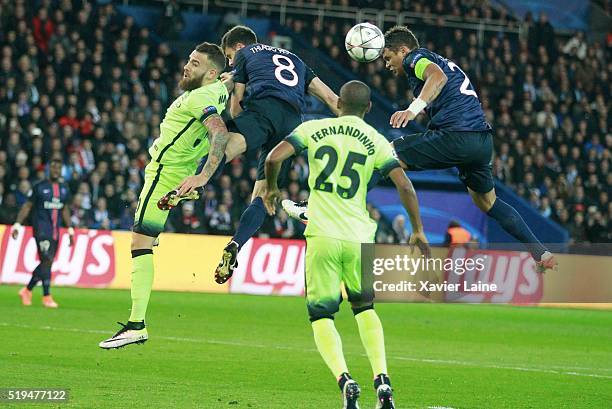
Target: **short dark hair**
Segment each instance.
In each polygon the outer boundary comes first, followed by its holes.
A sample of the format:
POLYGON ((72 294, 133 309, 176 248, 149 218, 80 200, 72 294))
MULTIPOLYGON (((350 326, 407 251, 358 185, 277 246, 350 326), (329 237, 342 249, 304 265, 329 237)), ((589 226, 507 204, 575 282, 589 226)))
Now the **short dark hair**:
POLYGON ((412 50, 420 47, 419 43, 416 37, 413 32, 404 26, 394 26, 385 33, 385 47, 394 52, 398 51, 400 47, 405 46, 412 50))
POLYGON ((221 46, 223 50, 236 46, 236 44, 241 43, 245 45, 248 45, 257 43, 257 37, 254 31, 248 27, 242 25, 238 25, 226 32, 222 38, 221 42, 221 46))
POLYGON ((195 50, 207 56, 209 61, 221 72, 225 69, 226 61, 225 55, 222 50, 218 45, 206 42, 205 42, 198 45, 195 50))
POLYGON ((371 91, 369 86, 360 81, 352 80, 343 85, 340 90, 340 98, 342 105, 342 110, 344 113, 357 114, 362 114, 369 110, 371 91))

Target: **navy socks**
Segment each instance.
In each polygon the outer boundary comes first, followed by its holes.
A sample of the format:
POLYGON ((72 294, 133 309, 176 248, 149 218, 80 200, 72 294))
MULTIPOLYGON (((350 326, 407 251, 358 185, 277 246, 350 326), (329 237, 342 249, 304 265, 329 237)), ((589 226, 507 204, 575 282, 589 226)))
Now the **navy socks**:
POLYGON ((501 199, 497 198, 490 210, 486 213, 500 224, 504 230, 526 246, 533 257, 536 261, 540 261, 541 257, 547 250, 539 241, 532 232, 518 212, 511 206, 506 203, 501 199))
POLYGON ((266 216, 266 211, 261 197, 256 197, 242 214, 237 231, 232 239, 237 243, 240 249, 260 228, 263 224, 266 216))

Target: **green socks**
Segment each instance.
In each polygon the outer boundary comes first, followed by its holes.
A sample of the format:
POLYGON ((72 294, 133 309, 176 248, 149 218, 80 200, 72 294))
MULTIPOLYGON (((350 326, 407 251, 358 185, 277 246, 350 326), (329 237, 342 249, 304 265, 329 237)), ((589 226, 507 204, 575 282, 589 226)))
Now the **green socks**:
POLYGON ((386 356, 385 352, 383 328, 379 317, 373 309, 369 309, 355 315, 358 326, 361 339, 372 367, 374 376, 381 374, 387 374, 386 356))
POLYGON ((332 372, 335 377, 338 378, 344 373, 348 373, 347 365, 344 358, 340 336, 335 327, 333 320, 326 318, 312 322, 314 337, 317 348, 323 359, 332 372))
POLYGON ((129 320, 133 322, 144 321, 152 287, 154 274, 153 257, 153 253, 151 249, 132 250, 133 273, 132 271, 131 291, 132 305, 131 314, 129 320))

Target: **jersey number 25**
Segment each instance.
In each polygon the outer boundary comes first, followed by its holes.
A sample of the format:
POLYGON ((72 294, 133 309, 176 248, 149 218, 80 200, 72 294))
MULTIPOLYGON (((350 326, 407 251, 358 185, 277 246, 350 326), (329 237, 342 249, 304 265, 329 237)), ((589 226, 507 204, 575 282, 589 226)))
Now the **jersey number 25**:
MULTIPOLYGON (((354 165, 365 165, 368 156, 355 152, 349 152, 345 163, 341 172, 341 176, 347 177, 350 181, 349 187, 336 186, 336 192, 342 199, 350 199, 355 196, 360 186, 360 174, 354 169, 354 165)), ((332 147, 327 145, 323 145, 314 153, 314 158, 320 160, 327 156, 328 160, 325 166, 315 181, 315 189, 321 191, 330 193, 334 191, 334 185, 327 180, 335 170, 339 159, 337 151, 332 147)))

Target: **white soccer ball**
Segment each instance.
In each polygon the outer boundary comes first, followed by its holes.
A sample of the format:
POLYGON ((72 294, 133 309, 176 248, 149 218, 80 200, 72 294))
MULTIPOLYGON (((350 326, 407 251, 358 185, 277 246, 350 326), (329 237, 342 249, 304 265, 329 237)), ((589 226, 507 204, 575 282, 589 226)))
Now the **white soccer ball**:
POLYGON ((347 51, 351 58, 359 62, 370 62, 376 60, 382 53, 385 45, 384 34, 377 26, 369 23, 361 23, 352 27, 347 34, 345 40, 345 46, 347 51))

